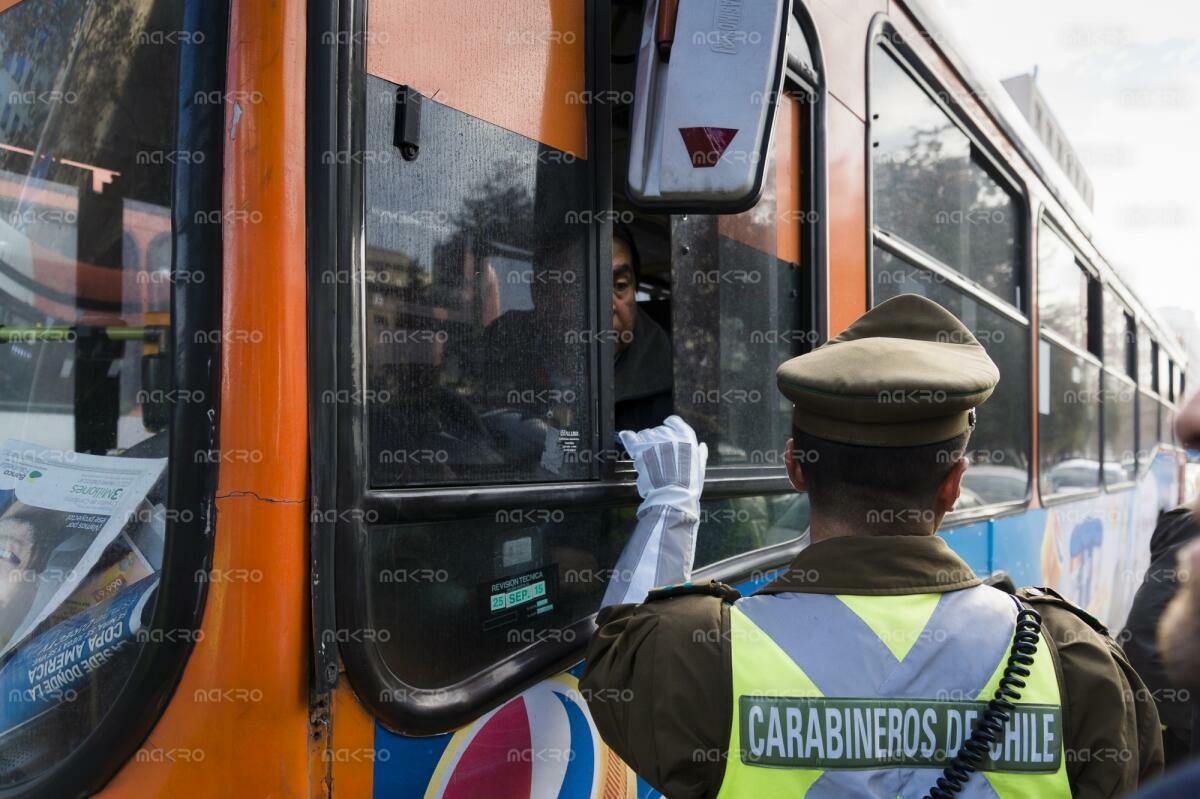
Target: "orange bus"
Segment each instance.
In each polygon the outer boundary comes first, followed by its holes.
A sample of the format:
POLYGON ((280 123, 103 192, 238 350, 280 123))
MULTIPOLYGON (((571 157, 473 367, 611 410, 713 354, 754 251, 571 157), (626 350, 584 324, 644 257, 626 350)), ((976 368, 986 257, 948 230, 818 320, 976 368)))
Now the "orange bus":
MULTIPOLYGON (((1121 624, 1144 571, 1156 513, 1185 500, 1184 457, 1172 435, 1187 368, 1181 344, 1102 257, 1085 206, 1000 87, 970 66, 929 4, 915 0, 793 0, 769 147, 709 138, 717 159, 765 159, 754 205, 736 214, 648 207, 629 195, 627 177, 639 54, 654 48, 655 1, 262 0, 0 0, 0 711, 0 798, 34 796, 655 797, 599 739, 578 685, 582 652, 613 565, 635 522, 635 474, 614 440, 620 422, 670 410, 689 421, 710 450, 697 555, 698 574, 754 589, 807 544, 808 500, 791 491, 781 465, 790 412, 773 387, 775 365, 828 339, 874 303, 905 292, 931 296, 970 326, 1001 368, 1002 385, 980 413, 961 503, 940 533, 978 572, 1056 588, 1114 627, 1121 624), (614 319, 614 296, 634 295, 633 325, 614 319)), ((730 54, 760 44, 738 24, 742 0, 710 0, 714 24, 689 42, 730 54)))

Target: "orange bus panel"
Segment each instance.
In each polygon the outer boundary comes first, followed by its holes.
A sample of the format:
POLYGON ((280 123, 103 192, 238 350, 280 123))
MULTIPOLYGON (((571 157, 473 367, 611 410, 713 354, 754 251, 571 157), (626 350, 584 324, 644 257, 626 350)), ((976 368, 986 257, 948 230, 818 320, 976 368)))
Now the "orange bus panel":
POLYGON ((554 0, 545 3, 504 0, 476 3, 465 0, 440 0, 436 3, 368 0, 367 72, 395 83, 408 85, 427 97, 498 126, 586 159, 587 100, 584 69, 585 48, 584 3, 573 0, 554 0))
POLYGON ((305 79, 305 3, 295 0, 266 4, 253 0, 235 0, 232 4, 227 84, 224 199, 224 299, 222 331, 221 451, 214 559, 201 635, 176 694, 147 741, 103 793, 115 797, 173 796, 228 797, 232 785, 239 796, 298 797, 309 793, 308 694, 309 630, 307 479, 306 271, 304 203, 305 79))

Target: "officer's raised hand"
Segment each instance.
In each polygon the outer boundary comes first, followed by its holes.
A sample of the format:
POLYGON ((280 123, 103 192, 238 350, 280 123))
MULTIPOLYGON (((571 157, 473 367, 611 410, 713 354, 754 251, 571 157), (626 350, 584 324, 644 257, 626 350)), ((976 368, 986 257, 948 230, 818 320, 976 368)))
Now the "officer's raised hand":
POLYGON ((697 518, 707 456, 707 446, 698 442, 694 430, 678 416, 672 415, 665 420, 663 425, 638 432, 622 431, 618 434, 626 450, 633 460, 638 474, 637 485, 639 494, 644 500, 641 509, 658 505, 673 505, 697 518))
POLYGON ((602 606, 643 601, 649 590, 657 586, 689 580, 694 560, 700 501, 707 458, 707 446, 697 441, 694 430, 678 416, 672 415, 661 426, 637 432, 621 431, 620 437, 637 470, 637 487, 643 501, 638 511, 638 525, 618 560, 602 606))

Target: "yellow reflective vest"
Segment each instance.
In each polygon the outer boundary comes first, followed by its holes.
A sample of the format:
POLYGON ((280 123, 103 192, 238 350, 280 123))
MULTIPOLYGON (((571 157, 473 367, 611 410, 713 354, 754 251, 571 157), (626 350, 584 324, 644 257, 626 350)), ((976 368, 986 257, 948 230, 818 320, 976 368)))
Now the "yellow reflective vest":
MULTIPOLYGON (((792 593, 762 594, 740 599, 730 609, 733 711, 727 763, 718 799, 750 797, 925 797, 971 734, 1005 675, 1020 607, 1014 597, 983 585, 952 592, 893 596, 792 593)), ((969 776, 959 797, 1071 797, 1066 768, 1060 688, 1049 642, 1039 641, 1021 696, 977 772, 969 776)))

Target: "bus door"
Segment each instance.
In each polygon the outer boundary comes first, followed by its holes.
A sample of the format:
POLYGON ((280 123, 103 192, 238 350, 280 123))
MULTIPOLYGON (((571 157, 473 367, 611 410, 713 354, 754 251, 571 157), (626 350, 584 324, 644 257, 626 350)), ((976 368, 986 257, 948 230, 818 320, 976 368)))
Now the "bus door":
MULTIPOLYGON (((333 730, 327 755, 334 786, 398 796, 633 796, 635 779, 597 737, 576 682, 584 645, 617 556, 633 529, 638 501, 631 464, 615 442, 618 426, 658 424, 669 412, 683 415, 709 444, 710 460, 697 562, 702 574, 743 582, 787 561, 807 530, 807 499, 791 492, 781 467, 791 414, 773 387, 776 364, 820 342, 825 331, 820 59, 803 9, 790 23, 788 73, 760 200, 740 215, 673 214, 637 210, 625 191, 635 67, 645 10, 639 2, 466 3, 371 0, 341 18, 342 30, 309 33, 343 43, 338 59, 354 90, 327 95, 326 113, 348 96, 336 148, 348 153, 312 183, 338 189, 310 199, 310 218, 338 218, 347 226, 329 246, 336 268, 310 257, 310 293, 325 312, 313 313, 314 379, 327 399, 313 406, 314 501, 339 513, 314 526, 315 567, 333 595, 315 600, 316 673, 327 676, 333 730)), ((761 157, 733 145, 724 158, 761 157)))

